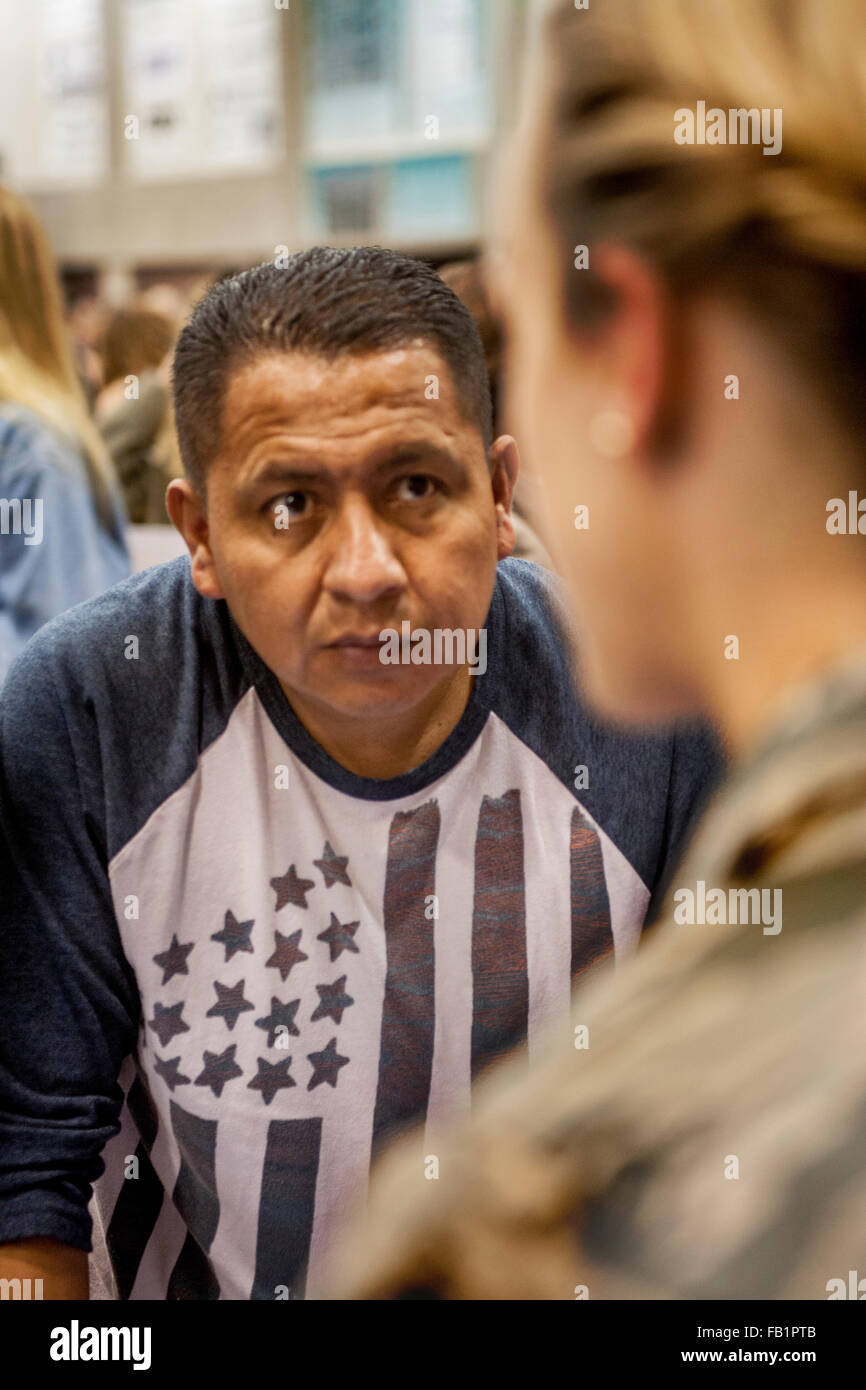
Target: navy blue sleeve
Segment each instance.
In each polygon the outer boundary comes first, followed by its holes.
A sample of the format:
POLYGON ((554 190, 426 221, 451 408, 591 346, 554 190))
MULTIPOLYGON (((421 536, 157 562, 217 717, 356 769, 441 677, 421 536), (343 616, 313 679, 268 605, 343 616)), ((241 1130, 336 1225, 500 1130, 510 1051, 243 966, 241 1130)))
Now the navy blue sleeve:
POLYGON ((135 1048, 140 1009, 135 979, 122 951, 109 889, 104 824, 104 792, 98 757, 99 735, 94 728, 87 760, 78 760, 52 673, 51 651, 40 632, 16 662, 0 696, 0 1122, 0 1241, 46 1235, 83 1250, 91 1249, 91 1220, 87 1209, 93 1181, 102 1173, 101 1149, 117 1130, 122 1097, 117 1078, 123 1059, 135 1048))
POLYGON ((671 734, 670 771, 664 832, 664 852, 659 865, 646 915, 646 924, 651 925, 657 916, 706 806, 720 782, 727 763, 720 739, 711 727, 702 722, 680 723, 671 734))

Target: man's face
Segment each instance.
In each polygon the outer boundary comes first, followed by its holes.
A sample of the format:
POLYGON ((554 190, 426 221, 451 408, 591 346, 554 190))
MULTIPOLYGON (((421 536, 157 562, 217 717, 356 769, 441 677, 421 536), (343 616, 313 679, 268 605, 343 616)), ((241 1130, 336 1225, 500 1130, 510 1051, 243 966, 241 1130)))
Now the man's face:
POLYGON ((204 587, 210 597, 224 597, 237 624, 285 689, 324 712, 363 718, 407 711, 427 698, 455 669, 438 665, 382 664, 377 635, 408 620, 412 629, 481 628, 489 608, 498 559, 510 552, 510 489, 501 464, 489 471, 479 428, 461 415, 449 370, 434 348, 419 343, 403 348, 331 361, 292 352, 258 357, 229 378, 223 405, 220 451, 207 475, 207 546, 213 565, 204 587), (431 376, 438 380, 438 399, 426 398, 431 376))

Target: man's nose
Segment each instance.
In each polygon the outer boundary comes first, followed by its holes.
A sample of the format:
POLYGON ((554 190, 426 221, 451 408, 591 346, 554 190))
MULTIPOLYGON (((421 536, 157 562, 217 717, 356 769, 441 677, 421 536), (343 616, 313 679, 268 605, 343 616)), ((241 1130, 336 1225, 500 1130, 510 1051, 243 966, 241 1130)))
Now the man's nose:
POLYGON ((329 548, 323 579, 324 586, 332 593, 360 604, 372 603, 390 591, 399 591, 405 587, 407 580, 406 574, 390 542, 386 529, 369 504, 359 499, 344 502, 328 530, 327 541, 329 548))

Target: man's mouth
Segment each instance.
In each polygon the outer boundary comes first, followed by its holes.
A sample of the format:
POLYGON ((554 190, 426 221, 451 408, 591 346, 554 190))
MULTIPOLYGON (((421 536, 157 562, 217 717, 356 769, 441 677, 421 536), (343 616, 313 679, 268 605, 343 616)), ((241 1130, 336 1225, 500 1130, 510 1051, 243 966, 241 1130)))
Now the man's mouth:
POLYGON ((334 647, 377 648, 382 645, 384 640, 380 635, 379 629, 375 632, 367 634, 345 634, 327 646, 334 647))

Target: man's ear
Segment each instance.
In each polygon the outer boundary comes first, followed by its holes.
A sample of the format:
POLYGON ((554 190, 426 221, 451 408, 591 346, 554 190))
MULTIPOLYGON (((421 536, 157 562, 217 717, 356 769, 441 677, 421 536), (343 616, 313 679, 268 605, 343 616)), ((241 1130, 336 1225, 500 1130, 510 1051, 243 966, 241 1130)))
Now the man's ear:
POLYGON ((220 599, 225 597, 217 574, 209 539, 209 525, 206 512, 197 492, 185 478, 171 480, 168 485, 165 498, 166 506, 170 519, 185 541, 191 556, 191 577, 196 588, 203 597, 220 599))
POLYGON ((515 533, 511 513, 512 499, 519 469, 519 455, 515 440, 510 435, 502 435, 495 440, 490 449, 490 476, 497 519, 498 559, 503 559, 512 554, 515 543, 515 533))

